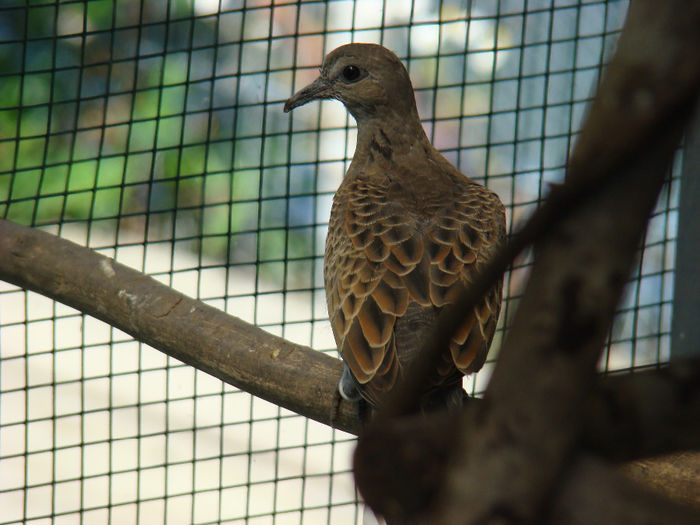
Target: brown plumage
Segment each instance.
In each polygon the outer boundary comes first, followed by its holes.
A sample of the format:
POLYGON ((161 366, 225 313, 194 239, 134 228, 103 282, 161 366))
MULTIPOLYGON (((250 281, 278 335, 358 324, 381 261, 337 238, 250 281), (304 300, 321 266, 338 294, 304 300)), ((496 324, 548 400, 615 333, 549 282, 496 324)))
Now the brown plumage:
MULTIPOLYGON (((344 397, 351 398, 353 385, 371 405, 378 406, 418 351, 442 307, 455 300, 462 286, 468 286, 478 268, 488 260, 505 237, 504 208, 496 194, 460 173, 430 144, 420 122, 408 73, 394 53, 376 44, 349 44, 335 49, 324 60, 319 78, 285 102, 285 112, 315 99, 335 98, 342 102, 359 123, 356 151, 346 175, 334 197, 326 245, 324 275, 329 317, 340 353, 347 366, 339 388, 344 397)), ((495 330, 500 308, 502 287, 500 283, 466 317, 443 354, 441 366, 430 372, 431 390, 425 394, 425 407, 461 402, 461 377, 482 368, 495 330)))

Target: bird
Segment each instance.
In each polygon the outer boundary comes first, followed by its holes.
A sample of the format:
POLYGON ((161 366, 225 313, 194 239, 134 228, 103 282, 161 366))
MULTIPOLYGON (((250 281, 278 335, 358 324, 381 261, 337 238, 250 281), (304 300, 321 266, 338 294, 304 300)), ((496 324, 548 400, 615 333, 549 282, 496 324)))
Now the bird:
MULTIPOLYGON (((454 301, 495 254, 506 238, 505 209, 496 193, 461 173, 430 143, 421 123, 409 74, 396 54, 379 44, 353 43, 334 48, 323 61, 318 78, 285 101, 284 113, 315 100, 334 99, 341 101, 357 123, 357 145, 349 167, 333 199, 325 247, 324 280, 329 318, 337 346, 345 365, 337 390, 348 401, 366 400, 372 409, 380 409, 416 357, 442 309, 454 301)), ((468 312, 450 340, 449 347, 442 349, 435 369, 425 371, 428 386, 421 395, 420 409, 424 412, 461 406, 463 400, 462 377, 478 371, 484 363, 498 323, 502 293, 502 279, 468 312)))

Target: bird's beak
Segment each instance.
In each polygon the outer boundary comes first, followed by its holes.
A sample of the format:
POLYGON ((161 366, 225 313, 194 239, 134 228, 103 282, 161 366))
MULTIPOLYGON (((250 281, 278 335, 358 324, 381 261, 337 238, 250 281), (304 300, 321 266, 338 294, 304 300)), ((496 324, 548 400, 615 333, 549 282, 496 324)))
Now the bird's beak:
POLYGON ((320 77, 315 80, 315 81, 299 91, 286 101, 284 108, 284 112, 286 113, 297 107, 301 106, 315 99, 325 99, 332 98, 331 90, 331 86, 327 79, 320 77))

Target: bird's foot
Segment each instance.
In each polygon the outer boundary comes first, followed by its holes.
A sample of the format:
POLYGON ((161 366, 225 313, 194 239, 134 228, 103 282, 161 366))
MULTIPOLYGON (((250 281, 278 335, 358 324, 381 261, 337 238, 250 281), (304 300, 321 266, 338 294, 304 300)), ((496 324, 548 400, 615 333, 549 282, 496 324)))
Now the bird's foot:
POLYGON ((331 402, 330 419, 330 424, 331 428, 336 428, 335 423, 338 419, 340 408, 343 398, 337 385, 333 393, 331 402))

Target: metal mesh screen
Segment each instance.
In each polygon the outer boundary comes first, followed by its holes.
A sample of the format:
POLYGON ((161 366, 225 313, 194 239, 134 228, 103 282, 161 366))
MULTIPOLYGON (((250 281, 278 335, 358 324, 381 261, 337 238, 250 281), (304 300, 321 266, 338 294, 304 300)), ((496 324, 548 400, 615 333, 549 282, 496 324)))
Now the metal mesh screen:
MULTIPOLYGON (((351 40, 382 43, 404 59, 414 83, 419 110, 432 141, 458 167, 497 191, 507 207, 510 228, 536 208, 551 183, 562 181, 567 157, 604 64, 625 19, 626 1, 347 1, 309 2, 210 0, 0 2, 0 217, 42 228, 99 251, 206 302, 296 342, 334 353, 322 287, 322 251, 332 195, 352 157, 356 129, 339 102, 314 103, 284 115, 282 101, 314 78, 325 53, 351 40)), ((353 438, 243 393, 156 351, 97 320, 36 294, 0 283, 0 522, 115 523, 356 523, 363 519, 350 474, 353 438)), ((651 222, 638 268, 634 271, 601 364, 602 371, 652 365, 668 360, 680 158, 651 222)), ((512 313, 529 266, 526 256, 507 275, 504 311, 490 362, 480 374, 464 382, 476 394, 485 388, 504 326, 512 313)))

